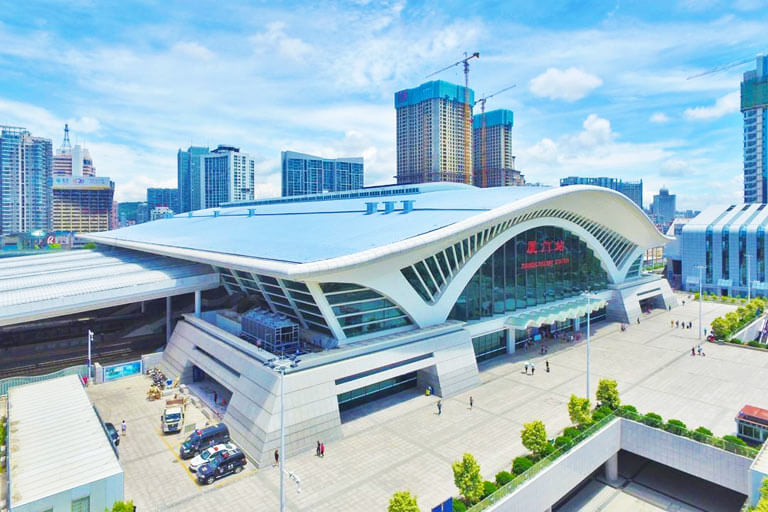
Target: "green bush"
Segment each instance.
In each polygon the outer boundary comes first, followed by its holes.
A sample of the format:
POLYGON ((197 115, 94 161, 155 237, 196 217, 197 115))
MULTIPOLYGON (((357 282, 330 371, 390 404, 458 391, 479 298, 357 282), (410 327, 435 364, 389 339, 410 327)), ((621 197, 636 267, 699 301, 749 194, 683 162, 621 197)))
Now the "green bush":
POLYGON ((549 455, 555 451, 555 447, 551 442, 547 441, 540 453, 538 455, 537 459, 539 460, 549 455))
POLYGON ((753 340, 748 343, 748 345, 753 347, 760 348, 765 348, 765 345, 762 344, 758 341, 757 340, 753 340))
POLYGON ((737 338, 734 338, 726 341, 733 344, 737 344, 741 345, 742 343, 742 341, 741 340, 737 338))
POLYGON ((643 423, 650 426, 658 428, 663 425, 663 420, 661 416, 653 412, 649 412, 643 416, 643 423))
POLYGON ((529 457, 525 456, 518 456, 513 461, 512 471, 515 475, 519 475, 523 473, 533 466, 533 461, 529 457))
POLYGON ((574 438, 580 434, 580 431, 575 427, 569 427, 565 428, 562 435, 567 437, 574 438))
POLYGON ((638 411, 637 411, 636 407, 635 407, 631 405, 621 405, 619 408, 623 411, 637 414, 638 411))
POLYGON ((463 501, 460 500, 456 498, 452 498, 452 508, 453 512, 466 512, 467 508, 463 501))
POLYGON ((694 300, 699 300, 700 294, 699 296, 699 292, 695 292, 694 295, 694 300))
POLYGON ((483 484, 483 493, 482 497, 484 498, 494 493, 498 488, 498 487, 494 482, 488 481, 484 481, 483 484))
POLYGON ((665 430, 676 434, 681 435, 686 433, 687 429, 686 425, 682 421, 675 419, 671 419, 667 421, 665 426, 665 430))
POLYGON ((509 472, 505 471, 499 471, 495 476, 495 482, 498 487, 502 487, 511 481, 515 478, 513 474, 509 472))
POLYGON ((736 436, 730 435, 726 435, 721 438, 725 441, 740 446, 747 446, 746 442, 740 438, 736 436))
POLYGON ((603 408, 600 408, 593 411, 592 416, 592 421, 596 423, 605 418, 609 414, 605 414, 601 409, 603 408))
POLYGON ((692 434, 692 438, 697 441, 701 442, 705 441, 707 437, 712 437, 713 433, 708 429, 700 425, 692 434))
POLYGON ((555 439, 554 445, 558 448, 563 448, 563 447, 567 448, 571 446, 572 446, 573 442, 572 438, 563 434, 555 439))
POLYGON ((111 512, 133 512, 134 508, 132 501, 122 502, 124 501, 115 501, 112 507, 111 512))

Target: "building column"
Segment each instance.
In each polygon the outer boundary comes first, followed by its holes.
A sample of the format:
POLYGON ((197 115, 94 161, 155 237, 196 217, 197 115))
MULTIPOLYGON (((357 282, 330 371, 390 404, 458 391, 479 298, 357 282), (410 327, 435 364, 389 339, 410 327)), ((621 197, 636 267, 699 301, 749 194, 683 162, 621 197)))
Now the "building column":
POLYGON ((604 465, 605 473, 605 477, 609 482, 613 482, 618 480, 618 452, 613 455, 606 461, 604 465))
POLYGON ((573 319, 573 331, 574 333, 579 332, 580 328, 580 317, 577 316, 577 317, 573 319))
POLYGON ((511 354, 515 352, 515 347, 516 331, 513 327, 506 330, 506 353, 511 354))
POLYGON ((201 318, 201 291, 197 289, 194 293, 194 314, 196 318, 201 318))
POLYGON ((168 296, 166 299, 166 343, 168 343, 170 339, 171 335, 171 323, 172 307, 171 303, 172 297, 168 296))
POLYGON ((142 314, 146 313, 146 303, 145 301, 141 301, 141 312, 142 314))

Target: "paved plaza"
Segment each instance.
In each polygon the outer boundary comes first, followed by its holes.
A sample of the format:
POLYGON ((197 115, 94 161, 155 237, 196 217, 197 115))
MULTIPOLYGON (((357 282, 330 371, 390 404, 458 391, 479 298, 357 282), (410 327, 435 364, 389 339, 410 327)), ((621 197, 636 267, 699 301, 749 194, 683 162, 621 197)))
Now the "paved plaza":
MULTIPOLYGON (((571 394, 585 394, 585 341, 574 344, 553 344, 546 356, 526 351, 480 363, 482 386, 443 401, 442 415, 437 416, 436 397, 428 397, 413 389, 343 414, 343 440, 327 443, 325 459, 316 458, 314 450, 288 459, 285 466, 301 478, 301 491, 286 477, 288 510, 337 511, 385 510, 393 491, 407 489, 418 496, 420 509, 427 510, 456 493, 450 464, 469 451, 478 459, 484 478, 491 480, 497 471, 510 469, 513 458, 524 453, 519 434, 523 423, 536 419, 545 421, 550 438, 569 424, 566 402, 571 394), (533 360, 537 369, 535 376, 523 374, 523 362, 533 360), (550 360, 551 372, 545 373, 545 359, 550 360), (469 411, 469 396, 473 396, 475 407, 469 411)), ((623 403, 633 404, 642 412, 656 412, 664 418, 678 418, 692 428, 705 425, 717 435, 734 433, 734 416, 745 403, 768 408, 768 353, 746 348, 706 343, 704 357, 691 357, 690 350, 696 343, 696 329, 670 328, 670 320, 698 323, 698 304, 689 302, 669 312, 657 311, 621 332, 617 323, 598 323, 591 344, 591 386, 593 395, 600 377, 617 379, 623 403)), ((279 472, 273 468, 250 469, 240 474, 227 477, 209 487, 200 487, 173 452, 180 440, 175 436, 162 437, 158 433, 160 404, 145 401, 146 377, 134 377, 90 388, 88 392, 106 419, 117 424, 125 417, 129 433, 120 443, 121 461, 125 470, 125 497, 134 500, 138 510, 277 510, 279 502, 279 472)), ((732 310, 735 306, 704 303, 705 326, 716 316, 732 310)))

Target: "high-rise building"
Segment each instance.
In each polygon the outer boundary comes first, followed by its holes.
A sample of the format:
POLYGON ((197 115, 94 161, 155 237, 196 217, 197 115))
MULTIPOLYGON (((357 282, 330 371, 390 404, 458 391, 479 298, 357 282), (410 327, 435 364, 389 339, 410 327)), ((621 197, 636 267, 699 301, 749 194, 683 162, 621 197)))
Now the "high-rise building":
POLYGON ((178 210, 177 213, 200 209, 200 156, 205 155, 209 153, 209 147, 204 147, 190 146, 186 151, 178 150, 177 157, 177 185, 179 200, 178 210))
POLYGON ((147 222, 150 220, 150 216, 151 214, 147 204, 148 203, 142 202, 137 204, 135 212, 135 224, 139 224, 147 222))
POLYGON ((119 203, 113 199, 112 205, 112 209, 110 215, 109 230, 120 228, 118 215, 119 203))
POLYGON ((653 202, 651 206, 651 213, 657 225, 668 225, 674 221, 676 209, 676 195, 669 193, 668 189, 664 188, 660 188, 659 194, 653 195, 653 202))
POLYGON ((759 55, 756 60, 756 69, 744 73, 741 85, 741 109, 744 119, 744 198, 746 203, 768 203, 768 55, 759 55))
POLYGON ((5 126, 0 126, 0 235, 29 232, 35 230, 51 230, 52 183, 52 140, 33 136, 24 128, 5 126))
POLYGON ((53 180, 53 230, 58 231, 65 231, 81 233, 107 231, 113 227, 113 211, 114 183, 107 177, 55 176, 53 180))
POLYGON ((162 188, 147 188, 147 202, 150 212, 157 207, 165 207, 169 210, 175 213, 179 213, 179 198, 178 189, 162 188))
POLYGON ((617 191, 623 194, 633 201, 638 207, 643 208, 643 184, 642 180, 636 181, 625 181, 616 178, 602 177, 583 177, 572 176, 560 179, 560 186, 579 185, 589 185, 612 189, 617 191))
POLYGON ((472 183, 471 118, 471 107, 474 103, 474 92, 470 89, 443 81, 429 81, 416 88, 398 91, 394 96, 397 122, 397 184, 405 184, 446 181, 451 182, 472 183))
POLYGON ((344 191, 363 188, 364 178, 364 163, 362 157, 328 159, 291 151, 283 151, 281 155, 282 167, 282 196, 289 196, 344 191))
POLYGON ((223 203, 250 200, 254 200, 255 172, 255 159, 246 153, 241 153, 239 148, 229 146, 219 145, 216 149, 207 154, 198 157, 200 161, 199 198, 199 208, 195 208, 196 204, 194 194, 192 198, 192 209, 199 209, 216 207, 223 203))
POLYGON ((64 137, 62 145, 57 151, 53 159, 53 176, 76 176, 93 177, 96 173, 93 161, 87 148, 77 145, 73 148, 70 141, 68 124, 65 124, 64 137))
POLYGON ((121 202, 118 207, 118 213, 117 213, 119 225, 123 227, 135 224, 137 223, 137 206, 142 202, 121 202))
POLYGON ((524 180, 520 172, 515 169, 515 157, 512 152, 512 138, 513 114, 512 110, 498 109, 482 114, 475 115, 473 119, 473 139, 474 185, 482 187, 490 187, 524 185, 524 180))

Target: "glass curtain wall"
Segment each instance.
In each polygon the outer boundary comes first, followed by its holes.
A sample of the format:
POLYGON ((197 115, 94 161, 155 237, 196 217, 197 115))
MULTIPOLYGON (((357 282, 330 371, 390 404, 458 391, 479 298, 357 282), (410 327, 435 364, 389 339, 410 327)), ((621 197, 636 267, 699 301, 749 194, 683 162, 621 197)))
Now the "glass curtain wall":
POLYGON ((522 233, 511 239, 498 249, 481 266, 466 286, 450 313, 449 318, 467 321, 544 304, 576 295, 587 289, 595 290, 605 287, 609 280, 598 259, 583 241, 569 231, 554 226, 542 226, 522 233))

